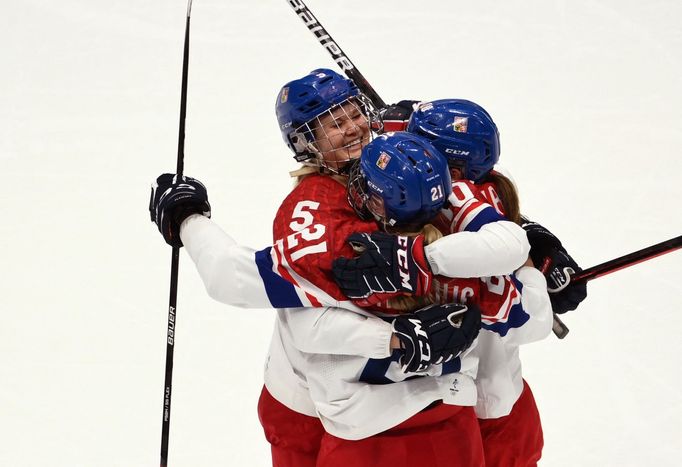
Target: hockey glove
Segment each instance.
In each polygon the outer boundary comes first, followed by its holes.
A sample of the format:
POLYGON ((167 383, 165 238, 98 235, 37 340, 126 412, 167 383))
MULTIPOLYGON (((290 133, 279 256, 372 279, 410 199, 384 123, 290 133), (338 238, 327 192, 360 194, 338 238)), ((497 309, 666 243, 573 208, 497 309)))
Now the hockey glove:
POLYGON ((332 270, 336 282, 344 294, 360 306, 371 306, 397 295, 424 296, 429 290, 433 277, 425 256, 422 235, 415 237, 392 235, 380 232, 370 233, 356 233, 349 236, 347 240, 360 255, 351 259, 342 257, 333 261, 332 270))
POLYGON ((531 247, 530 255, 535 266, 543 271, 546 275, 552 308, 555 313, 561 314, 574 309, 587 297, 586 282, 571 283, 571 276, 583 270, 567 252, 559 239, 546 228, 537 223, 524 220, 523 227, 526 231, 529 243, 531 247))
POLYGON ((470 347, 476 338, 481 326, 481 315, 478 307, 459 304, 446 304, 444 305, 433 305, 422 309, 410 314, 402 315, 393 320, 392 327, 400 341, 404 351, 400 361, 403 372, 420 372, 426 370, 430 364, 437 364, 444 363, 458 357, 461 353, 470 347))
POLYGON ((381 115, 383 123, 383 132, 405 131, 409 119, 414 110, 415 106, 420 103, 420 101, 414 100, 403 100, 395 104, 389 105, 386 109, 382 111, 381 115))
POLYGON ((179 232, 181 223, 189 216, 193 214, 201 214, 210 218, 211 210, 205 186, 199 181, 187 176, 181 176, 179 180, 175 174, 161 174, 152 186, 149 208, 151 221, 155 223, 167 243, 174 247, 183 247, 179 232))

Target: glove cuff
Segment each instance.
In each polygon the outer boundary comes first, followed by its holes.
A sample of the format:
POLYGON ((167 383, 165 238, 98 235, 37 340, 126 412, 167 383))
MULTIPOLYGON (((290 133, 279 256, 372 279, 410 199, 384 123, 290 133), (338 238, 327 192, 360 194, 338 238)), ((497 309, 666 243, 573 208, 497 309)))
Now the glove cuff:
POLYGON ((411 252, 412 258, 417 270, 418 284, 415 294, 417 296, 425 295, 430 291, 433 278, 433 274, 430 268, 424 249, 424 236, 423 234, 413 238, 411 246, 411 252))

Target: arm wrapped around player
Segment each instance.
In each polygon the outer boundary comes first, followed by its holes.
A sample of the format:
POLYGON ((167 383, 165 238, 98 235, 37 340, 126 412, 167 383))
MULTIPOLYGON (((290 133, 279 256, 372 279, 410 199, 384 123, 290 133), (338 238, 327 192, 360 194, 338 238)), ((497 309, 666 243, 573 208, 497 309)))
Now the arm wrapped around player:
POLYGON ((188 176, 179 176, 167 173, 160 175, 152 186, 149 207, 151 221, 156 224, 166 243, 174 247, 182 247, 183 245, 179 235, 182 222, 192 214, 200 214, 210 218, 211 208, 208 200, 206 187, 200 181, 188 176))
POLYGON ((401 343, 404 353, 401 357, 400 363, 404 372, 417 372, 426 370, 430 364, 441 364, 456 358, 472 345, 477 336, 481 326, 481 314, 479 309, 472 305, 452 304, 432 305, 412 313, 399 316, 393 320, 392 325, 394 331, 401 343))
POLYGON ((586 282, 571 282, 571 276, 583 270, 568 253, 558 238, 546 228, 538 223, 523 219, 523 227, 527 234, 528 240, 531 246, 530 256, 535 266, 545 272, 553 311, 560 314, 575 309, 587 297, 586 282))
POLYGON ((371 306, 397 295, 423 296, 429 291, 433 277, 424 254, 424 235, 412 237, 375 232, 376 233, 354 233, 346 239, 360 255, 354 258, 339 258, 334 260, 332 270, 336 282, 344 294, 360 306, 371 306))

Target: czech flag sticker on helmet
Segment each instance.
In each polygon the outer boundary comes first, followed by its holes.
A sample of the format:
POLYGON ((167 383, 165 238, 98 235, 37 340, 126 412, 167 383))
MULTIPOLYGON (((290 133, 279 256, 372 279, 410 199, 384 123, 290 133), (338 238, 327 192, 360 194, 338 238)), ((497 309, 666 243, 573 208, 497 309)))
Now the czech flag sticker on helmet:
POLYGON ((281 92, 280 99, 280 101, 282 104, 287 102, 288 98, 289 89, 288 87, 284 87, 281 92))
POLYGON ((468 125, 468 117, 461 117, 455 116, 454 121, 453 128, 455 132, 466 133, 467 133, 468 125))
POLYGON ((382 152, 379 157, 376 163, 376 164, 380 169, 385 170, 385 169, 390 161, 391 157, 386 153, 382 152))

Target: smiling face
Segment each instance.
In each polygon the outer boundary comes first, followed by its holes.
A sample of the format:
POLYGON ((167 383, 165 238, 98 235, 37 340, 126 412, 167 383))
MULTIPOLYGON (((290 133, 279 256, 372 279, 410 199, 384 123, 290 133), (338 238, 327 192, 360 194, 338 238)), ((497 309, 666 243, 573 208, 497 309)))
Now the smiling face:
POLYGON ((359 158, 363 147, 369 142, 370 134, 368 118, 355 99, 350 99, 341 104, 334 107, 316 117, 314 125, 312 129, 315 140, 315 145, 325 166, 335 171, 342 169, 348 161, 359 158))

